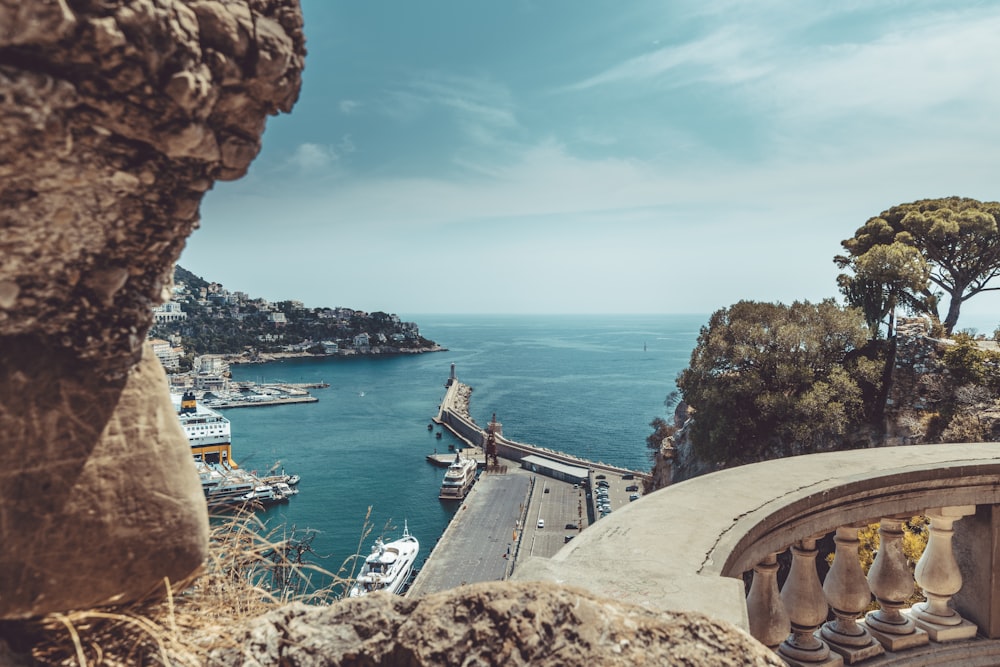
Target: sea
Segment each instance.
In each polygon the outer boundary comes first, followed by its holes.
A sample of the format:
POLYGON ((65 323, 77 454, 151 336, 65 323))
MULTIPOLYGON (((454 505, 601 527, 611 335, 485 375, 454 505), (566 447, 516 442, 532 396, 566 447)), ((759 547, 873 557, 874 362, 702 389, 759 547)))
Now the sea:
POLYGON ((424 563, 458 506, 437 498, 444 470, 429 463, 425 457, 462 444, 441 428, 427 429, 440 404, 453 363, 458 380, 473 388, 469 412, 483 426, 495 415, 508 438, 631 469, 649 471, 652 457, 645 443, 653 418, 670 416, 664 399, 675 390, 676 376, 687 364, 707 315, 512 316, 508 315, 408 315, 404 319, 418 323, 422 335, 447 349, 441 352, 379 357, 329 357, 232 366, 233 379, 263 382, 327 382, 330 387, 310 390, 319 402, 223 410, 232 423, 233 457, 244 468, 257 471, 280 470, 300 475, 299 493, 286 503, 258 512, 267 530, 276 536, 312 534, 310 561, 331 572, 349 576, 358 566, 376 537, 398 538, 405 524, 422 546, 417 566, 424 563))

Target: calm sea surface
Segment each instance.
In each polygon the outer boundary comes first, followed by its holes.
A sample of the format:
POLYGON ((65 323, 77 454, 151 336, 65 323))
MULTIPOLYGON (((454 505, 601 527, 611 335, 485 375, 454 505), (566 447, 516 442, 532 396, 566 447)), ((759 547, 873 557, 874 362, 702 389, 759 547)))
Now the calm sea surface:
POLYGON ((459 380, 473 387, 472 417, 483 426, 495 411, 506 437, 629 468, 647 470, 651 463, 645 444, 652 418, 667 415, 663 402, 689 358, 706 315, 632 316, 509 316, 406 315, 419 324, 423 335, 448 348, 448 352, 381 358, 293 360, 268 364, 233 366, 233 377, 240 380, 303 382, 326 381, 331 387, 312 391, 319 403, 224 410, 232 423, 234 459, 247 469, 263 471, 276 464, 302 476, 299 495, 261 515, 270 528, 285 526, 319 531, 313 545, 317 553, 330 557, 321 566, 334 571, 357 550, 369 507, 374 531, 359 548, 366 554, 375 535, 399 536, 404 520, 421 543, 420 564, 442 533, 456 507, 436 498, 444 471, 425 461, 426 454, 446 451, 453 440, 447 431, 439 441, 427 427, 440 404, 452 362, 459 380))

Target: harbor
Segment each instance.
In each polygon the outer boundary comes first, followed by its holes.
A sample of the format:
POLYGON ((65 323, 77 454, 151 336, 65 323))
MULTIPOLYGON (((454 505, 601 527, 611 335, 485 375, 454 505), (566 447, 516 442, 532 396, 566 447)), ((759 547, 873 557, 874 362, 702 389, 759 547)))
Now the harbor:
MULTIPOLYGON (((453 365, 445 396, 433 422, 446 429, 468 447, 462 454, 478 461, 483 470, 406 592, 408 597, 417 597, 471 583, 508 579, 515 570, 520 559, 531 557, 550 558, 583 530, 607 514, 640 498, 649 474, 600 463, 503 438, 495 418, 485 429, 476 425, 468 411, 472 388, 457 381, 453 365), (491 455, 496 457, 496 464, 488 465, 491 455)), ((427 459, 437 465, 446 465, 457 456, 453 452, 428 455, 427 459)))
MULTIPOLYGON (((428 429, 446 395, 450 364, 455 361, 460 382, 471 386, 471 413, 484 428, 495 410, 498 422, 503 421, 503 437, 571 453, 592 461, 604 461, 635 470, 645 469, 647 420, 636 419, 633 413, 654 414, 663 401, 650 358, 655 349, 643 356, 639 339, 634 364, 623 366, 614 356, 621 342, 609 339, 607 348, 593 354, 589 348, 572 351, 579 363, 561 380, 560 370, 547 367, 547 345, 522 347, 510 344, 522 331, 512 328, 510 336, 493 326, 447 332, 455 358, 428 355, 391 359, 351 360, 309 359, 278 364, 233 366, 232 383, 283 384, 329 381, 329 389, 308 389, 320 399, 317 403, 252 410, 218 410, 233 422, 234 456, 242 468, 264 472, 277 460, 287 471, 302 474, 301 494, 258 513, 271 526, 289 525, 318 530, 314 545, 317 553, 329 557, 317 563, 334 572, 352 555, 367 556, 376 538, 398 539, 407 520, 410 532, 421 541, 415 570, 428 570, 444 551, 431 555, 462 503, 438 500, 447 465, 455 458, 449 444, 478 459, 480 455, 441 424, 428 429), (506 349, 529 355, 518 361, 517 368, 533 368, 538 372, 507 372, 508 356, 494 362, 488 354, 465 359, 463 350, 474 350, 492 341, 506 349), (606 397, 600 413, 589 409, 572 415, 574 422, 587 421, 587 432, 573 435, 566 426, 571 413, 592 392, 606 397), (639 379, 646 392, 614 391, 624 377, 639 379), (536 405, 519 399, 541 392, 552 398, 536 405), (363 523, 370 507, 373 532, 361 540, 363 523), (442 461, 439 467, 426 461, 436 450, 442 461)), ((533 497, 552 502, 542 513, 546 528, 537 532, 537 510, 526 528, 513 575, 524 565, 535 530, 534 554, 559 552, 569 531, 555 508, 560 492, 573 493, 573 484, 547 484, 551 492, 533 497)), ((533 473, 522 462, 501 456, 509 475, 533 473)), ((538 343, 564 340, 561 328, 539 334, 538 343)), ((579 324, 564 328, 567 342, 580 334, 579 324)), ((512 535, 509 525, 503 526, 503 552, 512 535)), ((578 504, 563 498, 573 516, 578 504)), ((478 494, 487 491, 480 474, 478 494)), ((537 471, 538 482, 552 479, 537 471)), ((588 506, 582 512, 587 526, 588 506)))

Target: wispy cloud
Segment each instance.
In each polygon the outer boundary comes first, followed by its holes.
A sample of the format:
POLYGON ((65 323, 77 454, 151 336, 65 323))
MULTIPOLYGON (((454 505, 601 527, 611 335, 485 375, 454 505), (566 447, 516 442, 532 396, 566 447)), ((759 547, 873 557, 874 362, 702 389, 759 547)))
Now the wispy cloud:
POLYGON ((284 164, 286 169, 291 169, 299 173, 311 173, 328 171, 339 164, 343 157, 348 154, 354 152, 355 148, 350 135, 346 135, 335 145, 327 145, 309 142, 300 143, 284 164))
POLYGON ((697 81, 705 81, 717 84, 740 83, 761 77, 771 69, 771 65, 754 61, 749 55, 753 48, 759 48, 765 37, 761 35, 752 35, 734 26, 727 26, 701 38, 678 45, 670 45, 630 59, 583 80, 564 87, 563 91, 580 91, 606 85, 657 82, 671 86, 683 85, 697 81))
POLYGON ((499 127, 509 127, 516 124, 511 97, 507 87, 485 78, 432 73, 420 77, 411 81, 410 88, 415 94, 424 98, 428 103, 442 106, 454 111, 459 115, 481 124, 499 127))
POLYGON ((845 44, 801 53, 775 72, 770 81, 779 108, 784 108, 786 115, 833 116, 862 113, 868 116, 895 117, 913 117, 931 109, 957 105, 954 110, 961 115, 988 101, 992 108, 1000 99, 1000 89, 995 85, 1000 78, 1000 15, 969 12, 926 16, 899 24, 872 41, 845 44))
POLYGON ((341 112, 346 115, 352 114, 361 107, 361 103, 355 100, 345 99, 338 102, 338 107, 341 112))
POLYGON ((510 91, 507 87, 485 76, 479 77, 439 72, 423 72, 414 76, 404 84, 386 91, 382 101, 381 110, 384 114, 402 122, 413 122, 422 117, 439 115, 443 112, 450 114, 452 123, 473 143, 492 143, 499 132, 517 127, 515 107, 510 91))

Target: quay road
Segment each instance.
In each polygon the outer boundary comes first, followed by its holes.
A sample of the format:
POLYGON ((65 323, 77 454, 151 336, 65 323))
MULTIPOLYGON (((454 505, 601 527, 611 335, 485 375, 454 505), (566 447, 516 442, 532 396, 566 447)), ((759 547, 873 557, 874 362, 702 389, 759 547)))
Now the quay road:
POLYGON ((587 501, 584 487, 542 476, 516 466, 514 462, 501 460, 507 467, 507 473, 484 473, 473 487, 425 563, 407 593, 407 597, 417 597, 471 583, 506 579, 516 567, 517 559, 531 556, 549 558, 588 525, 587 501), (538 528, 538 520, 544 521, 544 527, 538 528), (517 540, 512 539, 517 528, 517 540))
POLYGON ((407 597, 418 597, 425 594, 446 590, 468 583, 501 580, 505 578, 509 562, 507 550, 514 551, 513 536, 525 511, 525 506, 531 485, 531 476, 515 467, 513 473, 503 474, 490 473, 482 475, 472 488, 448 526, 407 593, 407 597))

